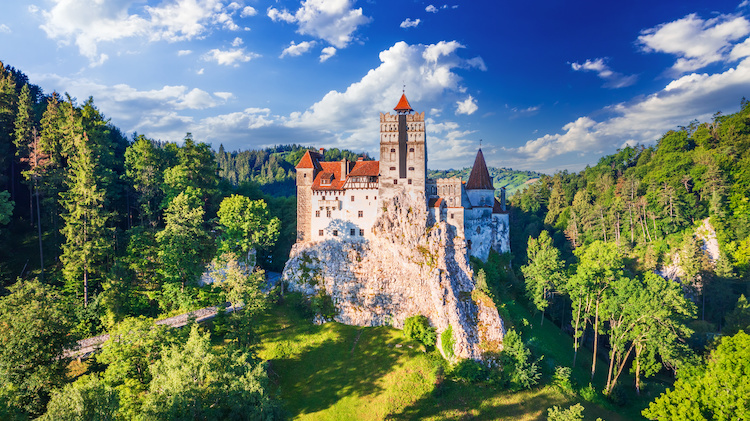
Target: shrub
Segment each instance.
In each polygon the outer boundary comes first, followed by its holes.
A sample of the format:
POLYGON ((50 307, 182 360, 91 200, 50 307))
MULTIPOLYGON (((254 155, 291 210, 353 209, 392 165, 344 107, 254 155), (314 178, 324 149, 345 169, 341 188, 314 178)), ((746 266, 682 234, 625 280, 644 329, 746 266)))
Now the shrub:
POLYGON ((556 406, 551 407, 553 408, 548 408, 547 413, 547 421, 582 421, 584 418, 583 414, 584 408, 580 403, 576 403, 578 404, 573 405, 566 409, 556 406))
POLYGON ((557 366, 555 369, 552 380, 553 385, 559 389, 564 392, 573 392, 574 388, 572 378, 571 380, 572 370, 570 367, 561 366, 557 366))
POLYGON ((531 361, 531 352, 522 341, 520 335, 513 330, 509 330, 506 334, 503 341, 504 348, 501 354, 500 358, 504 373, 506 378, 510 384, 511 388, 516 390, 523 389, 528 389, 537 384, 541 375, 537 361, 531 361))
POLYGON ((331 297, 325 293, 324 289, 320 289, 317 295, 311 297, 311 307, 314 312, 322 318, 327 321, 333 320, 338 312, 335 306, 331 297))
POLYGON ((434 347, 437 337, 435 328, 431 327, 427 318, 422 315, 417 315, 406 318, 403 330, 406 337, 417 340, 429 347, 434 347))
POLYGON ((455 366, 451 372, 452 375, 455 379, 467 382, 476 382, 486 380, 488 375, 487 371, 483 365, 476 361, 471 359, 464 359, 455 366))
POLYGON ((455 343, 452 332, 452 327, 450 324, 441 334, 441 349, 445 357, 450 360, 454 358, 453 347, 455 343))

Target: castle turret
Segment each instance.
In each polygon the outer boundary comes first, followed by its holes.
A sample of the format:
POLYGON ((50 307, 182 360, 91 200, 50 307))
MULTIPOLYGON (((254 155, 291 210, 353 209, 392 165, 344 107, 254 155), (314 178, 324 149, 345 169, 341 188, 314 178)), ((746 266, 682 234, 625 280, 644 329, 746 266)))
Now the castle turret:
POLYGON ((323 148, 320 154, 312 151, 307 151, 302 158, 296 168, 297 202, 297 241, 311 241, 311 234, 312 186, 316 176, 321 169, 319 162, 322 157, 323 148))
POLYGON ((472 207, 493 207, 494 203, 494 186, 487 167, 481 148, 480 148, 477 153, 473 167, 465 187, 470 202, 472 207))

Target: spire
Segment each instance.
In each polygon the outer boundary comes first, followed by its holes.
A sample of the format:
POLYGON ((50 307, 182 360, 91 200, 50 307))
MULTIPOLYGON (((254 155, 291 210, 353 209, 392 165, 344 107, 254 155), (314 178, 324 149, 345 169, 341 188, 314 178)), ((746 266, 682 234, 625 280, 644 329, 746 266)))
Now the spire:
POLYGON ((411 107, 405 95, 405 93, 402 93, 402 95, 398 103, 394 109, 396 111, 400 113, 407 113, 415 111, 411 108, 411 107))
POLYGON ((474 189, 495 190, 485 162, 481 148, 480 148, 477 153, 473 167, 468 180, 464 187, 469 190, 474 189))

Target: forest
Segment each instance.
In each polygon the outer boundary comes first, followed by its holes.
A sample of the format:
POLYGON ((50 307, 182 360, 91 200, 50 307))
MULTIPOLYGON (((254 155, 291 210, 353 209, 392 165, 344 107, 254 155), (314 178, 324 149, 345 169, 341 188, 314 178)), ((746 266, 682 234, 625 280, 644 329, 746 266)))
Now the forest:
MULTIPOLYGON (((739 112, 730 115, 716 114, 711 122, 693 122, 663 135, 654 146, 626 147, 578 173, 559 172, 551 176, 546 175, 513 197, 511 240, 515 256, 521 255, 525 294, 531 306, 574 336, 574 352, 585 345, 609 364, 604 395, 616 396, 621 374, 630 372, 634 377, 633 387, 639 392, 643 379, 670 370, 678 378, 673 388, 657 399, 642 414, 650 419, 742 419, 750 409, 743 401, 749 390, 747 351, 750 310, 747 300, 750 281, 750 105, 744 98, 739 112)), ((592 380, 597 366, 592 364, 592 380)))
MULTIPOLYGON (((361 385, 361 378, 324 381, 341 358, 351 358, 362 333, 331 322, 321 327, 312 324, 313 314, 332 311, 323 297, 308 300, 267 287, 265 271, 281 271, 296 237, 295 165, 309 148, 294 143, 247 151, 214 150, 188 133, 178 142, 154 140, 137 133, 125 135, 99 111, 91 97, 81 103, 67 95, 45 93, 16 68, 0 65, 0 397, 0 419, 92 420, 97 419, 278 419, 298 416, 306 400, 289 396, 309 391, 295 382, 295 372, 323 365, 307 381, 321 381, 320 393, 340 394, 337 382, 361 385), (210 306, 220 307, 214 322, 177 329, 153 325, 156 320, 210 306), (70 352, 78 340, 102 334, 110 338, 99 352, 80 362, 70 352), (321 359, 308 349, 325 338, 330 348, 321 359), (329 338, 349 334, 347 341, 329 338)), ((625 410, 628 419, 734 419, 750 410, 744 398, 750 394, 750 303, 750 115, 750 104, 743 99, 740 111, 669 131, 655 145, 626 147, 577 173, 559 172, 553 175, 489 168, 495 184, 511 194, 511 254, 473 262, 479 299, 493 300, 510 329, 499 366, 489 367, 470 361, 449 365, 434 348, 435 333, 422 319, 402 334, 376 327, 366 332, 383 340, 370 346, 361 366, 383 376, 385 361, 406 368, 415 390, 383 391, 379 397, 394 393, 411 398, 384 412, 390 418, 451 418, 465 412, 433 412, 447 405, 486 408, 513 396, 542 400, 547 406, 526 411, 520 419, 583 419, 583 407, 608 416, 625 410), (396 352, 391 342, 416 339, 396 352), (550 344, 553 333, 566 338, 550 344)), ((325 151, 325 160, 357 159, 362 154, 333 148, 325 151)), ((431 176, 469 176, 466 170, 430 171, 431 176)))

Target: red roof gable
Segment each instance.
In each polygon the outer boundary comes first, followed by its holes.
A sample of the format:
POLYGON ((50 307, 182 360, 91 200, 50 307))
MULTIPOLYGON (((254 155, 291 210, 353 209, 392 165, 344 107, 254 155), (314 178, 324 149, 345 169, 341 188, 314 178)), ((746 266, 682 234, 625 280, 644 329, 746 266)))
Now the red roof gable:
POLYGON ((466 189, 479 189, 494 190, 492 179, 489 174, 481 149, 479 149, 467 183, 466 184, 466 189))
POLYGON ((496 196, 494 202, 493 206, 493 210, 492 213, 495 214, 509 213, 507 211, 503 211, 501 204, 497 197, 496 196))
POLYGON ((406 94, 403 94, 394 110, 400 112, 412 112, 413 110, 410 105, 405 95, 406 94))
POLYGON ((320 169, 319 159, 320 155, 316 152, 307 150, 300 161, 295 168, 298 169, 311 169, 315 168, 320 169))
POLYGON ((379 176, 379 161, 357 161, 352 169, 349 174, 349 176, 379 176))
POLYGON ((443 198, 431 198, 428 203, 428 207, 433 208, 440 208, 443 202, 443 198))

